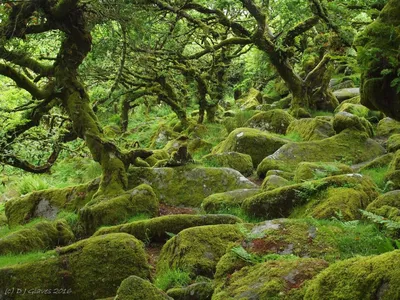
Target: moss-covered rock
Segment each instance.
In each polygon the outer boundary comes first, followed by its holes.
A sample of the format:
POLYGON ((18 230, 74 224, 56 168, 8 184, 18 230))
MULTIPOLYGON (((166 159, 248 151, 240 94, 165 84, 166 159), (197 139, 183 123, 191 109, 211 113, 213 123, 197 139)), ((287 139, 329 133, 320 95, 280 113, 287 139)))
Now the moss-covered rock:
POLYGON ((117 197, 100 201, 91 201, 79 211, 79 218, 83 225, 87 233, 93 233, 98 227, 106 225, 115 225, 123 222, 135 215, 142 213, 152 216, 158 216, 158 200, 152 188, 149 185, 143 184, 117 197))
POLYGON ((369 137, 373 137, 374 133, 372 126, 365 118, 362 118, 347 112, 342 111, 336 114, 333 121, 333 127, 337 134, 338 133, 339 133, 346 129, 351 129, 366 133, 369 137))
POLYGON ((218 280, 231 273, 234 265, 237 270, 242 266, 235 260, 240 260, 253 264, 269 258, 278 258, 285 255, 289 256, 320 258, 329 262, 361 255, 381 254, 394 249, 390 239, 386 238, 374 225, 356 224, 350 226, 338 221, 319 221, 311 219, 278 219, 270 221, 265 221, 255 225, 244 231, 245 238, 238 244, 229 251, 236 255, 236 259, 232 256, 231 258, 225 261, 225 266, 218 264, 218 271, 226 270, 222 272, 216 272, 216 279, 218 280), (238 249, 242 249, 239 253, 238 249))
POLYGON ((210 300, 213 294, 214 290, 214 288, 212 282, 198 282, 200 283, 195 283, 183 288, 173 288, 167 291, 167 294, 173 298, 175 300, 210 300))
POLYGON ((241 190, 236 190, 223 193, 218 193, 211 195, 204 199, 202 204, 202 208, 208 213, 217 213, 221 211, 229 211, 230 209, 239 208, 245 199, 249 197, 257 194, 261 192, 260 189, 239 189, 241 190))
POLYGON ((229 215, 169 215, 146 220, 136 221, 131 223, 110 227, 103 228, 97 231, 94 236, 102 235, 112 233, 122 232, 130 234, 143 241, 144 242, 164 242, 170 238, 170 234, 177 234, 181 231, 188 228, 208 225, 225 224, 233 224, 242 222, 239 218, 229 215))
MULTIPOLYGON (((321 218, 331 217, 326 213, 329 212, 334 215, 335 210, 343 209, 352 213, 358 216, 359 214, 358 210, 364 208, 377 197, 376 186, 370 179, 359 174, 348 174, 329 177, 314 181, 310 181, 300 184, 292 185, 264 192, 248 198, 243 201, 242 208, 248 215, 272 219, 282 217, 288 217, 293 211, 296 208, 307 215, 311 214, 313 216, 321 218), (347 187, 361 192, 363 202, 359 200, 361 196, 356 198, 336 197, 334 192, 330 194, 326 192, 331 188, 347 188, 347 187), (325 214, 315 212, 325 209, 325 214)), ((345 191, 342 195, 346 195, 345 191)))
POLYGON ((30 220, 39 217, 54 220, 60 210, 72 211, 76 211, 81 208, 92 199, 92 196, 97 192, 99 185, 99 180, 97 179, 87 184, 61 189, 51 189, 34 192, 29 194, 6 202, 5 209, 6 215, 8 219, 8 223, 10 227, 29 222, 30 220))
POLYGON ((319 140, 327 138, 335 135, 335 132, 330 121, 329 121, 324 118, 320 118, 307 118, 303 119, 295 120, 291 122, 287 129, 287 134, 297 134, 305 141, 319 140))
POLYGON ((262 105, 262 96, 261 92, 253 88, 252 87, 249 91, 236 101, 237 105, 242 109, 240 110, 253 110, 257 108, 261 103, 262 105))
POLYGON ((385 178, 389 181, 391 181, 391 184, 394 189, 399 189, 400 187, 400 150, 397 150, 394 154, 392 159, 390 163, 389 164, 385 178))
POLYGON ((369 115, 370 110, 366 107, 360 104, 356 104, 345 102, 347 103, 342 103, 335 109, 335 113, 344 112, 346 112, 354 115, 360 117, 367 118, 369 115))
POLYGON ((319 274, 316 278, 311 281, 306 293, 304 299, 309 300, 347 299, 351 300, 362 299, 377 299, 386 300, 399 299, 400 295, 400 250, 394 251, 376 256, 355 258, 335 263, 319 274))
POLYGON ((253 172, 253 164, 251 156, 246 154, 235 152, 223 152, 225 153, 211 154, 207 155, 202 158, 202 163, 209 166, 218 167, 222 167, 231 168, 238 171, 245 176, 250 176, 253 172))
POLYGON ((346 89, 342 89, 334 91, 334 95, 340 103, 348 99, 350 99, 360 95, 360 89, 358 88, 344 88, 346 89))
POLYGON ((285 186, 290 185, 290 182, 286 179, 277 175, 269 175, 264 178, 262 185, 262 190, 269 191, 267 190, 271 190, 285 186))
POLYGON ((13 254, 17 254, 36 251, 43 251, 52 249, 58 246, 62 246, 67 245, 74 241, 75 237, 68 225, 64 220, 60 220, 54 222, 42 221, 28 228, 24 228, 10 233, 4 236, 0 237, 0 255, 13 254))
POLYGON ((245 178, 236 170, 225 168, 199 168, 181 167, 179 168, 131 168, 128 175, 129 182, 129 186, 133 187, 145 183, 151 185, 158 199, 162 202, 173 205, 182 205, 195 207, 199 207, 204 199, 211 194, 246 188, 254 188, 257 186, 245 178))
POLYGON ((298 183, 310 180, 318 179, 329 176, 345 174, 353 172, 352 168, 344 164, 335 162, 302 162, 296 167, 294 181, 298 183))
POLYGON ((396 0, 389 0, 376 20, 367 26, 363 32, 358 37, 356 44, 358 47, 358 60, 362 71, 361 82, 361 100, 362 104, 374 110, 378 110, 383 111, 386 115, 400 120, 400 98, 399 93, 398 70, 400 66, 400 58, 398 54, 400 46, 400 23, 398 17, 400 13, 400 3, 396 0))
POLYGON ((35 295, 30 294, 20 295, 15 293, 3 299, 41 299, 76 299, 89 300, 114 296, 121 282, 130 275, 135 275, 142 278, 147 278, 151 275, 142 243, 132 236, 124 233, 117 233, 83 240, 69 246, 57 249, 52 256, 47 255, 45 259, 40 259, 26 263, 4 267, 0 269, 0 297, 4 297, 7 287, 22 288, 36 293, 35 295), (51 296, 41 293, 37 294, 38 289, 50 291, 51 296))
POLYGON ((370 203, 366 209, 367 211, 383 217, 400 223, 400 190, 396 190, 384 194, 380 196, 375 200, 371 203, 370 203))
POLYGON ((289 125, 294 119, 289 113, 284 110, 280 109, 275 109, 259 113, 255 115, 249 120, 246 122, 245 127, 255 128, 262 131, 266 131, 279 134, 285 134, 286 130, 289 125))
POLYGON ((385 153, 385 149, 372 139, 368 138, 367 134, 348 129, 332 137, 323 140, 297 143, 293 142, 285 145, 273 154, 265 158, 260 164, 257 169, 257 173, 260 177, 264 177, 269 170, 274 170, 279 169, 285 171, 292 171, 296 169, 297 165, 302 162, 338 161, 355 164, 371 160, 385 153))
POLYGON ((397 152, 395 151, 400 150, 400 134, 394 134, 390 136, 387 142, 387 150, 390 152, 397 152))
POLYGON ((156 287, 149 281, 141 278, 137 276, 131 276, 123 280, 118 290, 116 297, 113 299, 118 300, 145 300, 149 299, 154 300, 175 300, 170 297, 161 290, 156 287))
POLYGON ((267 156, 273 153, 288 142, 287 140, 283 139, 272 134, 267 133, 256 129, 248 128, 238 128, 230 133, 228 137, 224 141, 219 144, 213 149, 213 153, 215 154, 234 151, 250 155, 252 157, 253 165, 256 166, 267 156))
POLYGON ((281 259, 269 261, 252 266, 245 267, 229 276, 222 285, 218 286, 215 291, 212 298, 214 300, 245 299, 276 299, 299 300, 303 299, 308 282, 311 279, 323 270, 328 267, 328 263, 322 259, 304 258, 298 259, 281 259))
POLYGON ((388 117, 383 119, 378 123, 376 134, 377 136, 381 136, 388 137, 393 134, 400 134, 400 122, 397 121, 391 118, 388 117))
POLYGON ((242 238, 242 234, 237 225, 212 225, 208 226, 194 227, 182 231, 171 239, 163 246, 157 265, 157 274, 161 274, 169 269, 180 269, 191 273, 192 276, 199 275, 206 276, 212 278, 214 274, 216 265, 222 255, 224 255, 229 244, 237 241, 242 238))
POLYGON ((361 172, 371 169, 386 167, 388 167, 388 166, 393 159, 394 156, 393 153, 389 153, 380 156, 367 163, 362 165, 359 169, 358 171, 361 172))
POLYGON ((284 178, 289 181, 292 181, 294 178, 294 173, 282 171, 280 170, 271 170, 266 173, 266 176, 270 176, 275 175, 284 178))

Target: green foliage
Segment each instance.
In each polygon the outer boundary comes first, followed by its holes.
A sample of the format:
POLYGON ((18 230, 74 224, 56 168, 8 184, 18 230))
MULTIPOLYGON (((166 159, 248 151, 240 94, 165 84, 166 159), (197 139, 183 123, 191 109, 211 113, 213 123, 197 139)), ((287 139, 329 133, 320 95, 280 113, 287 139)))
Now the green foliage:
POLYGON ((228 214, 236 216, 241 219, 247 223, 258 223, 262 221, 262 218, 248 215, 239 207, 228 207, 230 208, 221 209, 214 213, 219 214, 228 214))
POLYGON ((50 186, 49 182, 39 175, 30 175, 30 174, 21 178, 21 180, 17 181, 16 184, 16 190, 22 195, 24 195, 34 191, 45 190, 43 189, 48 189, 50 186))
MULTIPOLYGON (((394 236, 399 237, 400 231, 400 222, 395 221, 376 214, 364 210, 360 210, 363 216, 371 222, 378 225, 384 229, 389 236, 394 236)), ((399 247, 399 241, 396 241, 397 247, 398 249, 399 247)))
POLYGON ((15 226, 14 225, 11 229, 7 226, 0 227, 0 238, 13 232, 15 232, 22 229, 27 228, 33 227, 35 225, 43 221, 41 218, 38 218, 34 219, 28 223, 23 225, 15 226))
POLYGON ((164 272, 163 273, 158 275, 154 282, 154 285, 160 289, 164 291, 166 291, 169 289, 178 287, 182 287, 186 286, 191 282, 190 273, 182 270, 180 269, 169 269, 164 272))
POLYGON ((361 173, 362 175, 369 176, 379 188, 383 191, 385 190, 386 182, 386 181, 385 177, 387 173, 388 168, 387 166, 385 167, 379 167, 362 170, 361 173))
POLYGON ((144 213, 141 213, 137 214, 129 218, 125 223, 129 223, 137 221, 150 219, 152 217, 148 214, 144 213))
POLYGON ((249 253, 241 246, 236 246, 231 249, 231 250, 236 256, 244 261, 249 263, 254 264, 260 263, 273 260, 289 260, 298 259, 299 257, 295 255, 289 254, 291 255, 270 254, 262 255, 258 255, 253 253, 249 253))

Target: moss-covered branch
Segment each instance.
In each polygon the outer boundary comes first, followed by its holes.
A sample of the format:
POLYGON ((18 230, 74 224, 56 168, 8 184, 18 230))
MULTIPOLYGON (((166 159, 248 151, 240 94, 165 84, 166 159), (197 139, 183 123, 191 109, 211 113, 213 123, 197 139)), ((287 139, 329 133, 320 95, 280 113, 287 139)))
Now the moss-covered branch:
POLYGON ((319 18, 315 16, 314 16, 298 24, 290 30, 288 32, 284 40, 284 45, 288 46, 292 46, 294 43, 294 39, 298 36, 304 33, 309 30, 313 27, 319 22, 319 18))

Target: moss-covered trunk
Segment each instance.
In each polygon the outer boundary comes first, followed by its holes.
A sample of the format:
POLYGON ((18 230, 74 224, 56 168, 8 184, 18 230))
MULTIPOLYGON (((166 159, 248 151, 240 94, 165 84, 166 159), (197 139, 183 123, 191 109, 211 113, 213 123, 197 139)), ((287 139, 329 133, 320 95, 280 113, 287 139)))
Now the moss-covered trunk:
POLYGON ((91 49, 91 37, 90 32, 83 24, 87 24, 85 18, 82 12, 78 10, 74 15, 68 15, 64 25, 69 30, 65 30, 66 36, 62 44, 61 49, 56 61, 55 74, 57 88, 60 92, 59 97, 62 101, 62 105, 66 111, 72 122, 74 130, 79 137, 84 139, 92 155, 94 160, 100 164, 102 169, 102 178, 99 190, 97 194, 105 197, 116 195, 126 189, 127 185, 127 180, 126 167, 120 152, 115 146, 104 139, 101 127, 91 107, 88 95, 83 85, 78 78, 78 68, 91 49), (82 24, 78 28, 77 24, 82 24))

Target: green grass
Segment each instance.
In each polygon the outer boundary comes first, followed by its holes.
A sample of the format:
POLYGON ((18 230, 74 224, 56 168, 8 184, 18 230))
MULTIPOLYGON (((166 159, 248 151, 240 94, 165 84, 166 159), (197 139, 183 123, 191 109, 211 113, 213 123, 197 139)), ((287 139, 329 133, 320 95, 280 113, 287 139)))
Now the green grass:
POLYGON ((136 215, 129 218, 126 222, 127 223, 129 223, 137 221, 146 220, 151 218, 151 216, 145 213, 140 213, 136 215))
POLYGON ((286 135, 280 134, 279 135, 279 136, 285 139, 287 139, 293 142, 302 142, 303 140, 301 136, 296 132, 292 132, 286 135))
POLYGON ((54 251, 42 252, 35 252, 24 254, 12 255, 8 255, 0 256, 0 268, 5 268, 3 267, 19 264, 29 263, 34 262, 40 260, 44 260, 49 258, 54 257, 57 255, 55 251, 53 250, 54 251))
POLYGON ((0 238, 11 233, 22 229, 29 228, 43 221, 43 219, 39 218, 35 218, 37 219, 34 219, 28 223, 23 225, 15 226, 11 228, 7 227, 9 226, 4 226, 0 227, 0 238))
POLYGON ((34 191, 36 191, 48 189, 51 185, 46 179, 45 177, 38 175, 27 175, 23 177, 20 180, 15 182, 15 189, 20 193, 18 194, 24 195, 34 191))
POLYGON ((233 208, 228 208, 219 210, 217 213, 218 214, 228 214, 233 215, 238 217, 247 223, 258 223, 263 221, 263 219, 261 218, 256 217, 247 215, 240 207, 231 207, 233 208))
POLYGON ((378 187, 382 190, 386 189, 385 188, 386 181, 385 176, 387 172, 387 167, 376 167, 378 168, 374 168, 363 170, 362 169, 361 174, 367 176, 371 178, 378 187))
POLYGON ((189 285, 191 281, 190 275, 189 273, 179 269, 170 269, 156 277, 155 282, 155 286, 164 291, 166 291, 171 288, 178 287, 183 287, 189 285))

